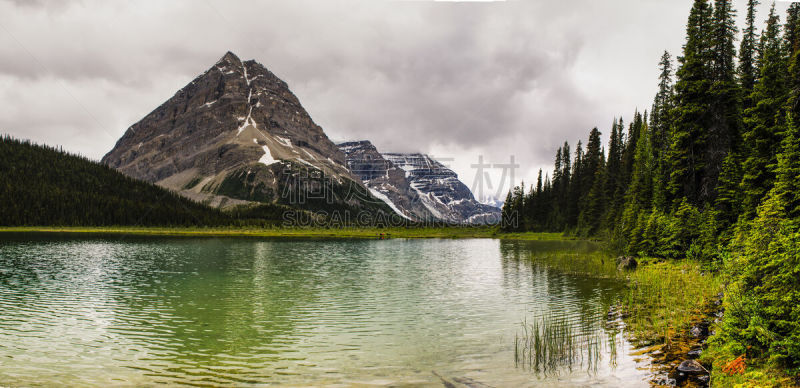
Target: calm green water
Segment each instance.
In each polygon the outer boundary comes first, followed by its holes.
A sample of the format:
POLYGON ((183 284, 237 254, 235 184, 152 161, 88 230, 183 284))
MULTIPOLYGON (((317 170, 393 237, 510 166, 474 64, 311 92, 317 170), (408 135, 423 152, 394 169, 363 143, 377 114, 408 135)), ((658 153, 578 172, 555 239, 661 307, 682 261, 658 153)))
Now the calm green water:
POLYGON ((632 358, 622 335, 606 328, 604 306, 620 294, 621 284, 561 273, 529 258, 555 249, 592 250, 585 242, 512 242, 484 239, 467 240, 289 241, 244 239, 4 238, 0 241, 0 385, 83 386, 153 386, 159 383, 205 385, 381 386, 443 386, 439 377, 476 386, 586 386, 645 386, 647 374, 632 358), (544 314, 563 318, 580 333, 599 333, 605 341, 597 359, 537 372, 514 363, 515 337, 521 333, 521 322, 544 314))

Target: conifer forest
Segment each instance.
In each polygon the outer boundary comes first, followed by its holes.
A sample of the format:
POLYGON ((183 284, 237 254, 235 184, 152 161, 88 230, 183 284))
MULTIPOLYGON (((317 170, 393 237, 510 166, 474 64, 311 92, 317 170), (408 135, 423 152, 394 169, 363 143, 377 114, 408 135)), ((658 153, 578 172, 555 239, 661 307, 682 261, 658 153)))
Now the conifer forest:
POLYGON ((724 350, 796 372, 800 366, 800 141, 800 3, 792 4, 783 18, 771 8, 762 31, 757 31, 756 0, 748 1, 745 26, 740 30, 734 22, 736 11, 728 0, 695 0, 689 14, 683 51, 676 57, 665 51, 659 62, 658 91, 649 110, 636 112, 627 120, 612 118, 606 145, 601 140, 601 129, 592 128, 585 143, 579 140, 573 148, 566 140, 556 151, 552 176, 540 170, 536 185, 515 187, 508 195, 503 210, 505 231, 555 231, 606 239, 615 251, 630 255, 671 260, 687 258, 702 261, 711 271, 721 271, 727 280, 726 299, 737 301, 728 303, 722 332, 714 340, 724 350))

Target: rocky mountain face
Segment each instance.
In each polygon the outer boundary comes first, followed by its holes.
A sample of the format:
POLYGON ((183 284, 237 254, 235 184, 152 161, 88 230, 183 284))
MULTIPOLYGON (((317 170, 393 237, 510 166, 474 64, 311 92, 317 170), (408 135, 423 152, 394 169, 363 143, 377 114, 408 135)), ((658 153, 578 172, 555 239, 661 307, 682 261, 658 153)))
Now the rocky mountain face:
POLYGON ((487 223, 499 222, 501 210, 493 206, 483 204, 477 201, 468 187, 458 179, 457 174, 439 162, 424 154, 416 153, 409 154, 393 153, 383 153, 384 157, 395 165, 406 172, 406 176, 412 188, 417 191, 424 205, 433 213, 434 217, 451 222, 480 224, 487 223))
POLYGON ((347 168, 365 184, 373 195, 386 203, 396 212, 413 221, 433 221, 437 220, 424 204, 417 191, 412 187, 406 177, 406 172, 396 166, 381 155, 370 141, 353 141, 339 144, 339 148, 345 153, 347 168))
POLYGON ((457 174, 439 162, 423 154, 379 153, 369 141, 357 141, 338 144, 345 153, 348 167, 353 174, 361 179, 364 184, 380 198, 387 202, 390 206, 409 218, 416 220, 436 220, 457 223, 492 223, 500 220, 500 208, 479 203, 474 197, 469 188, 458 179, 457 174))
MULTIPOLYGON (((219 207, 256 202, 275 202, 317 210, 339 205, 359 208, 376 200, 345 166, 345 155, 313 121, 284 81, 253 60, 243 61, 229 51, 213 66, 140 121, 131 126, 102 161, 128 175, 174 190, 187 197, 219 207)), ((389 209, 381 203, 380 208, 389 209)))

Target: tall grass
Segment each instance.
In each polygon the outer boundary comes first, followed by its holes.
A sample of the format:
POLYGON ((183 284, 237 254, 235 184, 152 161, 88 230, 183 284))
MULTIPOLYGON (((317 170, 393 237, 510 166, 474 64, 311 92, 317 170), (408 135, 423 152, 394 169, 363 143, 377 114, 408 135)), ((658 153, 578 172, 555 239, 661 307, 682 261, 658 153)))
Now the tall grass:
POLYGON ((660 342, 669 345, 669 340, 677 331, 685 330, 694 317, 701 313, 703 305, 721 290, 722 284, 719 277, 703 271, 699 263, 687 260, 647 264, 628 274, 628 290, 620 304, 626 317, 626 322, 635 339, 642 344, 660 342))
POLYGON ((575 323, 564 317, 556 317, 549 315, 544 315, 529 321, 523 321, 515 337, 515 365, 538 373, 549 374, 556 374, 564 368, 572 371, 575 367, 585 368, 590 372, 596 372, 604 354, 609 354, 611 366, 616 366, 616 353, 618 337, 616 331, 610 335, 597 326, 587 330, 576 330, 575 323))

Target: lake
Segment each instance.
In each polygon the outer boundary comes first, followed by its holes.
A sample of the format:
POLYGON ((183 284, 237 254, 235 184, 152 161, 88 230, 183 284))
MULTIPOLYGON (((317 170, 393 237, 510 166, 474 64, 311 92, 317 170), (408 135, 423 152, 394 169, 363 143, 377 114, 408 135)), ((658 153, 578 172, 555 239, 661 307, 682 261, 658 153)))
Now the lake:
POLYGON ((551 241, 505 241, 489 239, 373 240, 276 240, 233 238, 166 238, 1 236, 0 249, 0 385, 137 386, 173 385, 406 386, 444 386, 443 379, 457 386, 649 386, 646 360, 636 361, 620 323, 607 320, 608 307, 625 291, 620 281, 565 273, 531 257, 566 251, 588 254, 598 248, 589 242, 551 241), (529 350, 532 323, 537 323, 537 330, 558 326, 560 335, 548 337, 560 349, 538 364, 529 350))

